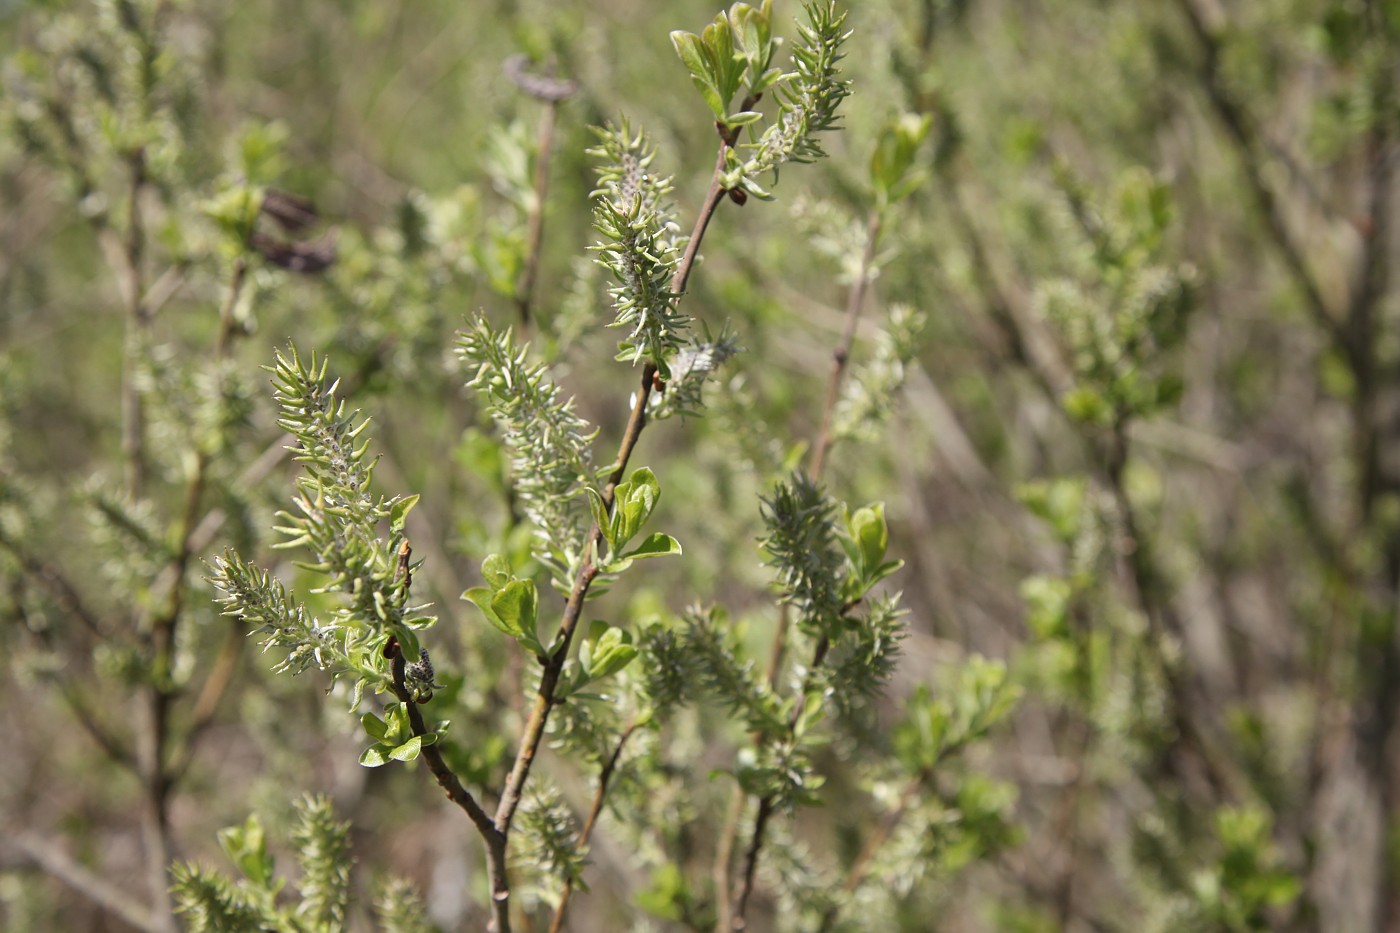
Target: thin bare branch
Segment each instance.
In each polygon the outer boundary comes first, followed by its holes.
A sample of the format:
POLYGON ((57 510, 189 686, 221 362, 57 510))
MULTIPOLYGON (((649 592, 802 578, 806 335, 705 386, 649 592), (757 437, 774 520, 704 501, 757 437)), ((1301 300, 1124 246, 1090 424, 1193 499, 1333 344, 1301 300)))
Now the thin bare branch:
MULTIPOLYGON (((612 753, 602 767, 589 812, 575 842, 575 851, 586 852, 591 835, 603 808, 611 779, 616 770, 625 746, 638 728, 635 718, 629 721, 620 735, 612 753)), ((574 889, 573 879, 569 878, 565 883, 551 921, 549 933, 562 933, 569 901, 574 889)))
POLYGON ((55 844, 29 832, 20 832, 0 845, 12 850, 31 863, 118 918, 124 923, 144 933, 164 933, 167 927, 157 922, 147 908, 130 898, 124 891, 93 873, 69 856, 55 844))

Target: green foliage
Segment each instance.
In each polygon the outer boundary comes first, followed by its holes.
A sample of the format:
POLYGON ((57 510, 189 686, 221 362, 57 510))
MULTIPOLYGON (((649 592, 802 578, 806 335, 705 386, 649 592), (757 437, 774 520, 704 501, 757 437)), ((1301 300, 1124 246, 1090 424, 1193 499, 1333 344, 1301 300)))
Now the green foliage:
POLYGON ((482 563, 482 575, 488 586, 472 588, 463 593, 463 598, 475 604, 490 623, 502 633, 517 640, 537 656, 543 656, 546 651, 538 636, 538 595, 533 581, 519 579, 513 574, 503 558, 498 555, 491 555, 482 563))
POLYGON ((1169 269, 1151 262, 1171 219, 1168 188, 1142 170, 1125 174, 1113 214, 1100 213, 1091 202, 1089 194, 1067 166, 1059 165, 1056 178, 1076 227, 1089 248, 1091 282, 1063 279, 1044 285, 1040 297, 1046 315, 1066 344, 1077 383, 1062 400, 1067 412, 1077 420, 1093 424, 1117 425, 1129 418, 1147 416, 1175 403, 1181 392, 1181 377, 1162 364, 1163 357, 1177 347, 1185 334, 1185 320, 1193 304, 1192 289, 1195 273, 1188 264, 1169 269))
POLYGON ((424 905, 409 883, 401 879, 391 878, 380 883, 379 890, 374 902, 375 915, 384 933, 431 933, 434 929, 428 918, 424 905))
POLYGON ((1008 681, 1006 667, 1002 664, 975 656, 957 673, 958 681, 945 697, 934 698, 922 687, 909 704, 905 717, 893 734, 894 750, 904 768, 914 773, 933 773, 944 759, 982 737, 1011 710, 1019 696, 1019 689, 1008 681))
MULTIPOLYGON (((279 897, 287 881, 277 877, 260 823, 251 816, 244 825, 220 832, 220 842, 242 875, 237 881, 192 863, 177 863, 172 870, 172 887, 180 914, 197 933, 230 933, 266 929, 288 930, 297 933, 330 933, 345 929, 351 905, 351 870, 353 863, 349 845, 349 823, 336 820, 328 798, 308 796, 296 803, 296 823, 291 834, 301 872, 295 905, 279 897)), ((429 930, 420 901, 404 881, 388 882, 374 905, 384 933, 429 930)))
POLYGON ((727 12, 722 12, 699 36, 680 30, 671 32, 671 41, 678 55, 690 71, 692 79, 718 123, 733 127, 748 125, 762 117, 750 109, 766 90, 784 78, 781 70, 769 66, 782 40, 773 36, 771 26, 771 0, 765 0, 756 8, 747 3, 734 3, 727 12), (744 108, 731 114, 730 106, 742 86, 745 90, 744 108))
POLYGON ((779 482, 770 497, 763 499, 765 521, 769 532, 762 545, 770 556, 784 600, 794 607, 800 625, 810 632, 830 636, 839 628, 847 603, 836 525, 836 504, 802 473, 785 482, 779 482))
POLYGON ((328 381, 326 361, 303 364, 293 347, 272 368, 281 426, 297 441, 296 458, 304 466, 294 503, 299 513, 279 512, 279 530, 286 539, 279 547, 308 549, 316 560, 297 564, 323 580, 313 593, 339 596, 324 625, 311 618, 304 605, 290 599, 280 581, 230 551, 214 562, 211 582, 223 592, 224 611, 265 633, 264 648, 286 649, 289 655, 276 669, 299 674, 314 664, 334 677, 354 676, 354 708, 367 685, 379 694, 392 686, 384 649, 391 637, 413 654, 418 648, 415 631, 432 625, 436 617, 422 615, 427 607, 409 602, 409 585, 414 568, 405 550, 404 521, 418 497, 385 498, 371 493, 374 464, 367 440, 360 440, 370 421, 356 419, 335 396, 335 383, 328 381), (386 539, 380 535, 379 524, 388 523, 390 534, 386 539))
POLYGON ((386 867, 432 879, 433 916, 452 928, 914 930, 959 929, 1364 929, 1398 912, 1397 849, 1336 827, 1393 824, 1399 543, 1392 209, 1400 23, 1379 4, 1033 2, 1011 19, 967 3, 733 3, 692 34, 679 3, 629 7, 313 4, 252 4, 235 16, 203 0, 88 0, 16 7, 0 18, 0 307, 0 633, 7 659, 0 927, 31 930, 119 924, 209 930, 433 929, 409 885, 373 879, 386 867), (246 818, 329 775, 354 801, 365 871, 352 870, 347 826, 314 798, 287 824, 246 818), (768 207, 782 168, 830 150, 835 163, 805 175, 784 215, 768 207), (215 826, 234 872, 226 876, 171 857, 214 853, 215 826), (258 385, 269 336, 296 341, 274 356, 272 406, 258 385), (363 780, 340 779, 357 729, 363 780), (122 862, 139 831, 146 866, 122 862), (299 863, 279 877, 274 851, 299 863))
POLYGON ((617 314, 611 326, 629 328, 628 336, 619 344, 618 360, 651 363, 664 378, 670 378, 669 360, 684 343, 690 319, 676 308, 679 295, 672 292, 672 283, 681 255, 678 228, 666 199, 671 190, 671 178, 650 171, 657 152, 641 132, 633 135, 627 125, 599 130, 599 146, 589 152, 600 160, 599 185, 593 196, 595 201, 594 225, 604 241, 593 248, 599 253, 598 263, 610 272, 614 281, 609 290, 617 314))
POLYGON ((776 176, 783 164, 812 162, 825 156, 818 135, 839 127, 839 107, 850 92, 849 82, 840 77, 839 64, 843 57, 842 47, 850 33, 843 32, 846 14, 838 11, 834 2, 815 2, 804 6, 808 22, 799 26, 800 39, 794 44, 791 59, 792 71, 772 83, 779 106, 778 116, 751 145, 752 155, 743 160, 730 149, 722 181, 727 189, 739 188, 764 200, 772 196, 755 180, 770 171, 776 176))
POLYGON ((373 768, 382 766, 392 761, 410 762, 417 760, 424 747, 435 744, 446 730, 449 723, 441 722, 434 731, 424 734, 415 734, 405 703, 394 702, 386 705, 383 719, 373 713, 366 713, 360 718, 363 729, 376 742, 362 753, 359 760, 361 765, 373 768))
POLYGON ((483 394, 511 459, 512 481, 522 512, 534 531, 534 557, 550 569, 554 585, 567 592, 585 555, 580 489, 593 474, 589 427, 574 411, 573 400, 562 400, 545 364, 528 365, 526 349, 516 349, 509 330, 496 330, 485 318, 478 318, 472 327, 460 333, 455 352, 472 373, 469 385, 483 394))

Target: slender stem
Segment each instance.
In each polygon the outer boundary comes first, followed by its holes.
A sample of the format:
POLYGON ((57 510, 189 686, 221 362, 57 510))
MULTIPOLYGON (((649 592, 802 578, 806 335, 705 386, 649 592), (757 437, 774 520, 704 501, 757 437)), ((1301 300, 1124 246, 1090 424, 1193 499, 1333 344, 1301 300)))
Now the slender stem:
POLYGON ((875 208, 868 218, 865 243, 858 275, 849 292, 843 333, 839 344, 833 353, 833 363, 822 413, 821 427, 815 444, 810 474, 814 482, 820 479, 833 441, 832 432, 834 413, 838 401, 841 384, 848 368, 858 320, 869 283, 883 215, 875 208))
POLYGON ((6 848, 12 848, 21 856, 131 927, 144 933, 165 933, 169 926, 162 923, 144 906, 132 899, 126 892, 97 875, 72 858, 52 843, 27 833, 19 833, 4 843, 6 848))
MULTIPOLYGON (((876 828, 867 839, 849 870, 842 888, 844 895, 853 895, 865 880, 876 856, 897 828, 907 812, 916 800, 927 778, 926 774, 920 773, 909 780, 903 788, 895 805, 884 816, 876 828)), ((823 922, 822 929, 826 928, 835 916, 834 910, 823 922)))
POLYGON ((526 254, 524 264, 516 290, 516 302, 519 321, 519 335, 522 340, 528 340, 532 326, 534 290, 542 260, 542 245, 549 178, 549 165, 558 106, 558 100, 547 100, 542 113, 537 133, 535 170, 533 176, 533 199, 527 220, 526 254))
MULTIPOLYGON (((589 589, 600 572, 591 559, 586 558, 577 573, 563 612, 553 651, 545 660, 540 683, 513 765, 504 785, 494 821, 503 854, 513 820, 544 734, 550 713, 556 702, 555 692, 589 589)), ((646 423, 646 409, 656 381, 657 369, 650 361, 644 365, 628 422, 606 486, 602 493, 605 506, 611 512, 617 484, 621 482, 628 463, 646 423)), ((725 151, 733 140, 722 139, 710 185, 682 258, 673 276, 670 289, 673 294, 683 295, 709 223, 725 194, 720 179, 725 163, 725 151)), ((509 932, 509 882, 503 875, 499 878, 493 877, 493 897, 496 902, 495 932, 509 932)), ((603 530, 595 523, 586 537, 584 554, 592 554, 603 545, 603 530)))
POLYGON ((767 825, 774 811, 774 798, 769 796, 761 799, 755 819, 754 828, 746 854, 742 882, 731 922, 733 931, 747 929, 746 914, 749 899, 753 890, 759 856, 764 839, 767 825))
MULTIPOLYGON (((174 681, 174 649, 178 624, 183 611, 188 568, 195 552, 193 545, 212 456, 206 446, 201 445, 185 490, 177 551, 161 575, 167 594, 164 608, 150 621, 151 680, 146 700, 146 718, 138 743, 138 756, 148 801, 143 822, 156 916, 163 918, 171 915, 166 873, 170 858, 168 798, 174 783, 174 773, 166 759, 170 733, 170 717, 177 690, 174 681)), ((246 279, 246 260, 238 258, 221 311, 212 360, 216 367, 227 358, 234 331, 234 313, 246 279)))
MULTIPOLYGON (((575 842, 575 851, 586 852, 593 830, 602 811, 610 780, 615 772, 625 746, 638 728, 637 720, 633 719, 627 723, 607 761, 603 765, 599 775, 597 788, 593 797, 589 812, 575 842)), ((574 879, 569 877, 565 882, 549 928, 549 933, 562 933, 569 901, 574 889, 574 879)))
POLYGON ((143 492, 145 475, 144 429, 144 399, 136 373, 146 343, 149 318, 144 304, 143 263, 145 234, 141 212, 141 195, 146 183, 144 154, 139 149, 129 158, 130 178, 126 237, 119 250, 120 259, 113 264, 125 300, 127 319, 122 394, 122 448, 125 467, 125 490, 128 500, 138 500, 143 492))
POLYGON ((1253 121, 1229 90, 1221 73, 1221 41, 1194 0, 1178 0, 1178 5, 1187 20, 1201 55, 1199 70, 1201 82, 1209 102, 1238 152, 1246 182, 1268 232, 1284 261, 1286 268, 1305 298, 1307 309, 1322 330, 1332 338, 1342 352, 1347 353, 1346 339, 1335 313, 1324 298, 1321 286, 1308 265, 1303 248, 1289 226, 1283 205, 1262 174, 1262 167, 1267 160, 1253 121))
MULTIPOLYGON (((867 222, 866 239, 858 275, 849 292, 841 341, 833 352, 833 362, 822 412, 821 426, 815 443, 810 475, 814 483, 820 480, 833 442, 832 425, 841 385, 848 367, 859 316, 869 283, 882 220, 880 210, 872 210, 867 222)), ((771 686, 776 686, 785 653, 790 623, 789 608, 785 604, 780 611, 771 646, 767 677, 771 686)))
POLYGON ((673 294, 679 295, 684 293, 702 241, 711 219, 727 192, 720 180, 725 167, 727 150, 732 146, 733 140, 725 138, 720 144, 710 186, 687 243, 684 253, 671 282, 670 289, 673 294))
POLYGON ((1179 751, 1194 752, 1200 769, 1199 777, 1213 789, 1212 799, 1221 794, 1237 800, 1242 796, 1242 781, 1202 726, 1203 713, 1193 701, 1190 686, 1171 660, 1163 642, 1169 638, 1180 640, 1184 634, 1182 622, 1172 610, 1168 596, 1162 590, 1161 577, 1139 528, 1136 509, 1128 495, 1125 480, 1129 451, 1126 420, 1120 417, 1113 427, 1103 467, 1109 489, 1122 522, 1127 567, 1124 577, 1131 600, 1140 609, 1148 624, 1148 634, 1154 644, 1153 654, 1170 700, 1170 712, 1179 735, 1179 751))
POLYGON ((729 806, 716 848, 716 855, 712 872, 716 913, 716 931, 727 931, 733 929, 733 909, 732 890, 730 882, 734 847, 748 794, 736 783, 732 791, 729 806))
MULTIPOLYGON (((842 335, 835 350, 824 403, 820 428, 814 445, 810 474, 813 481, 820 481, 834 437, 832 433, 835 410, 844 376, 847 370, 860 314, 869 285, 882 222, 882 212, 878 209, 872 209, 867 220, 865 241, 859 270, 848 294, 842 335)), ((765 829, 772 812, 771 797, 761 800, 750 845, 747 851, 743 882, 735 913, 731 915, 728 906, 728 865, 731 858, 744 798, 742 791, 736 791, 738 802, 731 805, 732 819, 727 820, 718 844, 715 875, 717 880, 716 897, 727 903, 720 909, 717 929, 743 929, 747 901, 752 888, 755 870, 765 829), (723 885, 717 882, 723 873, 723 885)), ((766 676, 770 686, 776 687, 786 649, 790 626, 790 613, 787 605, 782 605, 774 632, 766 676)), ((825 637, 818 645, 818 659, 813 666, 818 666, 829 645, 825 637)))
MULTIPOLYGON (((940 766, 951 757, 960 753, 971 741, 970 736, 965 735, 941 748, 933 761, 911 777, 904 787, 895 805, 884 817, 864 845, 849 870, 843 888, 844 893, 849 896, 855 892, 866 879, 875 858, 910 810, 916 804, 920 792, 930 782, 940 766)), ((836 920, 841 908, 839 904, 829 909, 823 918, 820 929, 824 931, 836 920)))
MULTIPOLYGON (((502 933, 510 932, 509 891, 506 858, 506 835, 497 829, 491 817, 465 787, 443 758, 439 744, 423 745, 422 754, 435 780, 452 802, 465 812, 480 834, 486 846, 492 889, 493 928, 502 933)), ((407 710, 414 736, 424 736, 430 733, 419 707, 405 684, 405 659, 396 641, 391 641, 389 649, 393 652, 392 671, 395 694, 407 710)))
MULTIPOLYGON (((767 825, 776 808, 776 798, 771 794, 760 799, 752 835, 746 853, 742 883, 731 921, 731 930, 746 930, 746 913, 748 901, 753 890, 757 866, 764 842, 767 825)), ((814 685, 816 672, 824 662, 831 645, 830 637, 824 634, 817 641, 809 668, 801 686, 800 695, 804 697, 810 693, 814 685)), ((787 738, 792 739, 806 704, 797 702, 791 714, 787 726, 787 738)))

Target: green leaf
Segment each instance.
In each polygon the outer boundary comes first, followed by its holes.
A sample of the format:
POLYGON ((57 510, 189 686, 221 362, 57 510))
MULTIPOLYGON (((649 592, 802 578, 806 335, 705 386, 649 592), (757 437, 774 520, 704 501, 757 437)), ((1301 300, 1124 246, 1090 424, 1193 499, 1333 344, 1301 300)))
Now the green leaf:
POLYGON ((610 549, 616 550, 616 546, 611 538, 611 525, 606 504, 601 493, 592 487, 586 487, 593 520, 599 529, 603 531, 610 549))
POLYGON ((514 578, 510 565, 507 559, 498 554, 490 554, 483 562, 481 568, 483 578, 493 593, 498 591, 514 578))
POLYGON ((395 702, 386 706, 385 713, 386 732, 383 741, 391 745, 397 745, 408 739, 414 733, 407 708, 403 703, 395 702))
POLYGON ((710 81, 710 76, 700 37, 692 33, 682 30, 675 30, 670 33, 670 38, 677 54, 695 79, 702 81, 710 81))
POLYGON ((359 764, 365 767, 372 768, 380 767, 390 762, 388 754, 393 750, 393 746, 379 743, 365 749, 359 757, 359 764))
POLYGON ((1075 420, 1086 423, 1107 424, 1112 415, 1112 408, 1107 399, 1096 389, 1086 386, 1079 386, 1066 393, 1062 400, 1062 405, 1067 414, 1075 420))
POLYGON ((517 637, 536 631, 538 598, 535 584, 528 580, 512 580, 494 595, 491 601, 491 608, 497 616, 517 637))
POLYGON ((903 567, 905 563, 903 560, 891 560, 881 564, 868 574, 865 581, 867 591, 879 582, 897 571, 903 567))
POLYGON ((663 533, 657 532, 651 534, 636 548, 621 555, 625 559, 637 559, 675 555, 683 554, 680 543, 673 537, 663 533))
POLYGON ((364 714, 361 718, 362 726, 366 732, 371 737, 378 741, 383 741, 385 737, 388 725, 373 712, 364 714))
POLYGON ((878 502, 857 510, 851 517, 848 523, 850 535, 857 545, 861 556, 860 569, 863 574, 867 575, 881 564, 888 546, 888 532, 884 512, 884 503, 878 502))
POLYGON ((417 493, 397 500, 391 507, 389 518, 391 535, 403 535, 406 516, 417 504, 421 498, 417 493))
POLYGON ((726 109, 727 100, 722 100, 718 88, 718 80, 713 63, 703 40, 698 35, 680 30, 671 32, 671 40, 678 55, 691 73, 692 79, 717 120, 722 120, 726 109))
POLYGON ((638 655, 638 649, 632 645, 630 634, 618 628, 608 628, 592 647, 591 665, 589 669, 590 680, 602 679, 625 668, 638 655))
POLYGON ((246 878, 258 887, 267 887, 273 879, 275 860, 267 851, 265 831, 256 815, 252 815, 240 826, 228 827, 218 832, 218 839, 222 848, 246 878))
POLYGON ((415 736, 404 743, 392 749, 389 754, 392 759, 404 762, 416 760, 420 755, 424 737, 415 736))
POLYGON ((762 113, 755 111, 740 111, 724 116, 723 122, 732 128, 748 125, 756 122, 762 119, 762 113))
MULTIPOLYGON (((593 620, 589 625, 588 631, 580 647, 579 658, 579 665, 585 676, 591 671, 594 645, 610 628, 607 622, 600 620, 593 620)), ((582 682, 586 683, 586 679, 582 682)))
POLYGON ((650 517, 660 496, 660 486, 653 473, 648 467, 642 467, 633 472, 627 481, 617 487, 614 494, 614 508, 610 523, 609 541, 614 550, 620 550, 635 536, 650 517))
POLYGON ((517 635, 497 614, 492 607, 492 600, 494 595, 491 590, 485 587, 473 587, 464 592, 461 598, 474 604, 481 610, 487 621, 504 634, 513 638, 517 635))
POLYGON ((910 172, 919 148, 931 129, 932 119, 929 115, 903 114, 885 127, 872 154, 870 168, 873 187, 881 204, 892 203, 906 196, 918 187, 919 179, 911 177, 910 172))

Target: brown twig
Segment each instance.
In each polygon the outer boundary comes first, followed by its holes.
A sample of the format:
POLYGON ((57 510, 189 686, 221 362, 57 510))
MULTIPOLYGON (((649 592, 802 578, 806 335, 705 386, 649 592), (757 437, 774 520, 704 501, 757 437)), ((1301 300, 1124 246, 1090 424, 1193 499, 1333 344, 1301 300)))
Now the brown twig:
MULTIPOLYGON (((871 277, 882 221, 882 211, 873 208, 867 220, 862 256, 857 276, 848 293, 842 335, 832 355, 832 365, 822 411, 820 428, 813 449, 810 476, 814 482, 819 481, 834 441, 833 431, 834 415, 853 346, 859 318, 871 277)), ((743 882, 736 909, 732 914, 728 906, 729 890, 729 865, 737 833, 745 795, 736 788, 737 803, 733 803, 717 846, 715 876, 717 884, 716 898, 726 905, 720 908, 717 929, 742 929, 747 901, 752 888, 755 869, 767 822, 772 812, 772 798, 761 799, 752 838, 746 854, 743 882)), ((790 611, 785 603, 780 609, 772 641, 766 675, 770 686, 776 687, 786 649, 790 626, 790 611)), ((829 645, 825 638, 818 644, 818 659, 813 666, 818 666, 829 645)))
MULTIPOLYGON (((928 777, 924 772, 911 778, 903 788, 895 805, 884 816, 876 828, 867 839, 849 870, 842 886, 843 893, 848 896, 853 895, 865 880, 876 857, 902 821, 904 816, 917 799, 928 777)), ((835 918, 835 910, 823 919, 822 929, 826 929, 835 918)))
MULTIPOLYGON (((504 933, 510 929, 506 856, 506 835, 497 829, 491 817, 466 788, 444 759, 438 743, 422 746, 422 755, 435 779, 450 800, 465 812, 480 834, 486 846, 493 893, 493 917, 496 928, 504 933)), ((420 737, 430 734, 413 692, 408 689, 405 679, 406 660, 397 638, 391 636, 383 649, 384 656, 390 659, 393 692, 406 709, 414 735, 420 737)), ((406 538, 399 551, 393 583, 401 585, 401 599, 406 604, 412 583, 411 562, 412 548, 406 538)))
POLYGON ((533 298, 542 258, 542 246, 549 177, 549 167, 553 136, 559 101, 551 99, 545 102, 537 132, 536 161, 532 184, 533 198, 527 219, 526 254, 515 295, 520 339, 528 341, 533 322, 533 298))
MULTIPOLYGON (((575 841, 575 851, 586 852, 592 832, 602 811, 610 781, 617 768, 624 748, 639 726, 635 718, 628 722, 618 739, 613 751, 599 772, 598 785, 593 797, 588 815, 575 841)), ((573 878, 566 880, 550 924, 549 933, 562 933, 567 909, 574 887, 573 878)))
MULTIPOLYGON (((155 916, 164 917, 171 914, 166 873, 169 862, 169 794, 175 782, 167 757, 172 706, 177 692, 173 672, 176 635, 187 591, 186 579, 195 551, 193 543, 212 459, 208 448, 200 446, 184 494, 177 550, 160 576, 166 590, 164 607, 150 622, 150 684, 146 699, 146 718, 138 737, 138 759, 147 798, 142 830, 147 844, 148 869, 155 898, 155 916)), ((234 312, 246 280, 246 259, 237 259, 222 309, 213 352, 213 365, 218 366, 227 358, 234 332, 234 312)))
MULTIPOLYGON (((746 930, 746 913, 748 902, 753 890, 757 866, 764 841, 767 825, 776 808, 776 799, 772 794, 760 799, 750 843, 746 851, 742 883, 731 920, 731 930, 746 930)), ((800 695, 804 697, 810 693, 818 670, 824 662, 831 645, 829 636, 824 634, 817 641, 811 661, 801 687, 800 695)), ((787 737, 791 739, 801 718, 805 704, 796 703, 787 725, 787 737)), ((843 614, 852 607, 843 607, 843 614)))
POLYGON ((145 237, 141 211, 141 197, 147 181, 144 152, 138 149, 128 157, 130 175, 126 237, 119 245, 111 238, 112 247, 107 253, 125 300, 127 321, 122 391, 122 448, 125 467, 125 490, 128 499, 133 502, 140 498, 144 487, 145 469, 144 434, 144 401, 136 371, 146 338, 150 318, 144 302, 143 265, 145 237))
MULTIPOLYGON (((586 558, 576 576, 562 616, 553 651, 545 659, 540 684, 513 764, 504 786, 494 822, 504 853, 504 846, 526 782, 541 743, 550 713, 556 702, 555 692, 588 591, 600 571, 591 559, 586 558)), ((694 225, 690 239, 670 284, 671 294, 683 296, 706 229, 726 192, 720 181, 725 165, 725 153, 734 140, 721 134, 722 138, 710 186, 694 225)), ((602 492, 605 507, 611 512, 616 487, 620 482, 646 422, 646 411, 657 373, 655 365, 647 362, 643 367, 639 388, 606 486, 602 492)), ((493 897, 497 903, 495 933, 509 933, 508 880, 493 878, 493 897)), ((585 539, 585 554, 594 553, 603 543, 603 530, 594 523, 585 539)))
POLYGON ((883 217, 879 210, 872 210, 867 222, 864 248, 858 273, 848 295, 844 328, 840 342, 833 353, 833 361, 823 408, 821 425, 814 448, 810 474, 814 482, 820 480, 827 457, 834 440, 832 434, 834 415, 842 382, 848 367, 859 317, 869 283, 883 217))
POLYGON ((148 909, 130 897, 126 892, 87 869, 53 844, 30 833, 22 832, 9 838, 4 844, 5 848, 14 850, 22 859, 31 863, 118 918, 124 923, 143 933, 163 933, 169 928, 157 920, 148 909))

